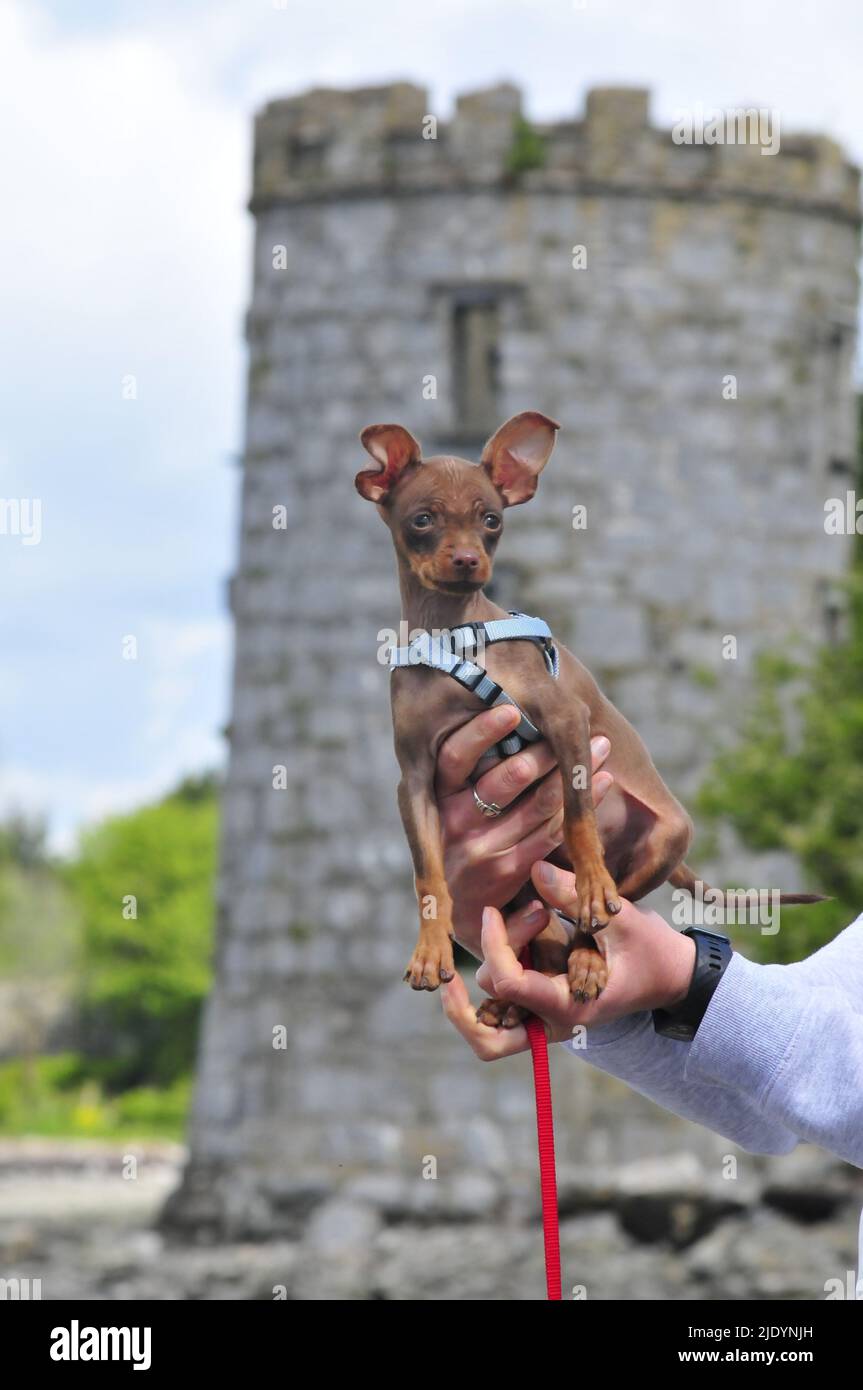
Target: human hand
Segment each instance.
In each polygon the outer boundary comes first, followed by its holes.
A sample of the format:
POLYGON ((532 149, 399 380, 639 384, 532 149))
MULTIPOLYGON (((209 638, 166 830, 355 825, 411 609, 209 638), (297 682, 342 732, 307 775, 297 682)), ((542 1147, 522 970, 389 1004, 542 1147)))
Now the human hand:
MULTIPOLYGON (((489 906, 483 915, 482 938, 483 964, 477 973, 477 981, 490 996, 526 1007, 541 1019, 550 1042, 568 1041, 577 1025, 599 1026, 640 1011, 672 1007, 685 997, 691 980, 695 957, 695 943, 672 928, 655 912, 642 910, 623 899, 622 910, 594 939, 609 966, 609 981, 599 998, 589 1003, 574 1003, 566 974, 550 977, 523 968, 517 959, 523 949, 548 923, 548 911, 534 901, 510 915, 505 926, 499 910, 489 906)), ((478 1021, 463 979, 458 975, 441 989, 442 1005, 448 1018, 482 1060, 493 1060, 526 1050, 529 1045, 525 1026, 496 1030, 478 1021)), ((550 905, 571 912, 575 896, 575 875, 547 864, 536 864, 532 881, 550 905)))
MULTIPOLYGON (((555 850, 563 841, 563 795, 561 777, 554 757, 546 741, 536 742, 484 772, 475 785, 481 800, 504 807, 502 816, 489 819, 477 809, 469 779, 483 755, 516 727, 520 716, 514 706, 501 706, 481 713, 450 735, 443 743, 438 756, 436 790, 444 848, 445 873, 454 904, 453 923, 456 940, 480 959, 480 938, 483 908, 487 905, 504 907, 528 879, 533 864, 555 850)), ((591 740, 593 804, 598 805, 612 784, 612 775, 599 771, 611 750, 605 737, 591 740)))

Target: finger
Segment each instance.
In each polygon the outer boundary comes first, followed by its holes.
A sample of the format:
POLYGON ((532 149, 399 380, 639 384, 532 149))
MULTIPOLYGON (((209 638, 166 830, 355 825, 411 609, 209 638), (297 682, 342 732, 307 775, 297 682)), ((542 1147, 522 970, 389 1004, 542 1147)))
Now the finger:
MULTIPOLYGON (((455 731, 442 745, 438 759, 436 788, 438 796, 448 796, 462 789, 484 754, 488 753, 503 737, 517 726, 518 714, 514 706, 504 705, 480 714, 455 731)), ((477 789, 482 799, 505 807, 526 786, 547 774, 556 763, 547 742, 542 740, 527 747, 518 754, 502 760, 477 783, 477 789)), ((610 741, 604 735, 591 739, 591 761, 594 774, 600 769, 610 753, 610 741)))
POLYGON ((491 994, 497 999, 506 999, 507 1004, 519 1004, 540 1018, 543 1023, 559 1023, 571 1006, 570 987, 566 975, 548 976, 535 970, 524 970, 508 947, 509 959, 504 958, 502 945, 497 944, 485 926, 482 930, 482 950, 486 955, 485 961, 491 980, 491 994))
MULTIPOLYGON (((533 971, 525 971, 521 997, 516 1001, 539 1017, 549 1032, 549 1025, 555 1029, 563 1027, 564 1033, 570 1035, 574 1026, 583 1023, 596 1023, 600 1017, 608 1014, 611 981, 602 994, 602 1005, 598 999, 586 1004, 576 1005, 573 1001, 567 974, 550 978, 533 971)), ((494 996, 494 990, 488 965, 484 963, 478 970, 475 978, 485 993, 494 996)), ((623 1014, 622 1010, 602 1021, 612 1021, 623 1014)))
MULTIPOLYGON (((579 914, 579 907, 576 889, 576 877, 573 872, 544 861, 533 865, 531 871, 531 879, 545 901, 551 906, 558 909, 571 918, 577 918, 579 914)), ((621 905, 617 912, 627 915, 627 909, 631 907, 627 900, 621 899, 621 905)), ((594 937, 594 944, 599 945, 599 934, 594 937)))
POLYGON ((592 794, 594 807, 598 806, 614 783, 614 779, 611 773, 604 772, 595 773, 592 779, 592 794))
POLYGON ((484 961, 476 971, 475 978, 477 983, 484 993, 492 997, 493 991, 491 980, 491 975, 488 967, 484 961))
MULTIPOLYGON (((556 772, 540 783, 502 818, 482 818, 470 789, 444 798, 441 809, 447 842, 455 842, 470 834, 475 862, 495 858, 519 847, 516 873, 523 869, 523 878, 527 879, 531 865, 562 843, 562 783, 556 772), (482 823, 488 828, 482 835, 482 823)), ((531 758, 530 772, 522 760, 528 756, 527 750, 498 765, 493 771, 501 771, 505 766, 521 764, 521 771, 513 766, 509 774, 509 785, 496 781, 489 786, 484 778, 478 779, 477 790, 482 799, 506 809, 515 795, 518 781, 527 784, 534 780, 533 772, 541 763, 531 758)), ((600 772, 593 777, 592 786, 594 805, 599 805, 614 782, 612 774, 600 772)))
MULTIPOLYGON (((507 816, 507 832, 511 834, 511 845, 519 844, 535 832, 541 832, 542 839, 538 842, 546 845, 545 853, 562 842, 563 810, 563 784, 559 774, 556 770, 529 793, 507 816)), ((610 773, 599 772, 592 780, 593 801, 595 806, 601 802, 615 781, 610 773)))
MULTIPOLYGON (((520 840, 537 820, 536 813, 524 815, 521 803, 504 818, 485 817, 478 807, 471 787, 442 799, 447 840, 457 840, 470 833, 475 842, 477 832, 487 826, 490 834, 474 847, 477 857, 485 858, 510 848, 520 840)), ((496 765, 492 772, 478 779, 475 789, 480 798, 488 804, 495 803, 504 810, 536 780, 539 763, 535 755, 529 756, 526 752, 515 755, 496 765)))
POLYGON ((550 746, 543 740, 527 746, 518 753, 502 760, 477 780, 476 787, 479 796, 488 803, 495 803, 503 807, 507 806, 529 786, 543 778, 556 767, 556 760, 550 746))
POLYGON ((509 914, 506 919, 506 930, 510 945, 516 957, 520 959, 525 946, 529 944, 548 924, 550 916, 549 910, 540 900, 534 900, 523 907, 509 914))
POLYGON ((602 766, 609 756, 611 746, 607 736, 603 735, 590 739, 592 770, 595 774, 602 766))
POLYGON ((481 757, 518 725, 520 715, 514 706, 504 705, 481 713, 452 733, 443 743, 438 754, 436 777, 436 793, 438 797, 450 795, 464 788, 481 757))
MULTIPOLYGON (((476 849, 476 853, 488 858, 510 849, 560 811, 562 804, 562 784, 559 776, 549 777, 549 772, 557 769, 554 756, 548 744, 543 740, 498 763, 476 782, 476 791, 483 801, 506 809, 534 782, 538 783, 533 798, 525 796, 517 808, 476 849)), ((479 812, 471 787, 456 792, 439 793, 445 803, 442 813, 445 818, 447 839, 456 840, 477 829, 479 812)), ((613 783, 613 775, 597 770, 609 755, 610 742, 602 735, 591 741, 593 770, 592 789, 594 806, 598 806, 613 783)), ((537 845, 531 846, 534 858, 542 857, 562 840, 558 836, 551 841, 545 838, 537 845)), ((453 735, 444 748, 457 736, 453 735)))
MULTIPOLYGON (((503 760, 478 779, 476 789, 482 800, 505 808, 527 787, 543 778, 557 765, 553 752, 545 740, 527 746, 517 754, 503 760)), ((611 742, 604 735, 591 740, 592 772, 597 774, 609 755, 611 742)), ((611 774, 599 774, 603 777, 602 791, 603 796, 612 780, 611 774)), ((550 804, 544 811, 544 818, 552 814, 560 802, 559 798, 556 804, 550 804)))
MULTIPOLYGON (((544 1019, 559 1013, 562 1001, 561 991, 552 979, 532 970, 523 969, 512 950, 502 916, 495 908, 487 907, 483 914, 482 943, 483 956, 491 977, 492 994, 497 998, 521 1004, 544 1019)), ((565 976, 560 978, 566 986, 565 976)))
MULTIPOLYGON (((513 952, 519 960, 524 949, 549 923, 550 911, 538 900, 534 900, 506 917, 506 931, 513 952)), ((484 960, 477 970, 475 977, 478 984, 487 994, 494 995, 494 988, 491 973, 487 964, 484 960)))
MULTIPOLYGON (((480 860, 498 856, 517 846, 562 809, 562 785, 556 768, 501 818, 485 818, 476 805, 472 792, 448 799, 445 812, 447 840, 456 839, 470 832, 475 860, 480 860)), ((516 785, 519 775, 517 768, 511 778, 509 791, 501 793, 512 800, 516 794, 516 785)), ((520 754, 507 761, 519 764, 522 758, 520 754)), ((529 771, 524 778, 525 783, 533 778, 529 771)), ((484 791, 480 791, 481 799, 489 800, 484 791)), ((529 858, 526 862, 528 870, 533 861, 529 858)))
MULTIPOLYGON (((498 824, 491 820, 488 836, 476 848, 477 854, 487 858, 525 844, 520 856, 527 870, 537 857, 543 857, 562 842, 563 785, 556 767, 514 806, 498 824), (538 832, 538 839, 529 839, 538 832)), ((527 750, 499 765, 477 783, 478 793, 484 801, 495 802, 504 809, 526 783, 533 781, 532 770, 546 759, 530 759, 530 772, 527 761, 529 756, 527 750), (508 774, 504 771, 509 764, 513 765, 508 774)), ((476 828, 478 810, 471 794, 447 819, 448 833, 455 837, 476 828)), ((591 779, 594 805, 599 805, 613 784, 613 775, 600 771, 591 779)))
POLYGON ((565 912, 573 912, 578 906, 575 875, 570 871, 561 869, 545 861, 532 865, 531 877, 536 888, 546 903, 565 912))
POLYGON ((454 1023, 461 1016, 470 1004, 470 1000, 465 982, 462 976, 456 971, 452 980, 441 985, 440 995, 445 1015, 454 1023))
POLYGON ((457 972, 452 981, 442 985, 440 991, 442 1005, 445 1015, 478 1056, 487 1061, 513 1055, 526 1050, 530 1045, 524 1025, 519 1025, 512 1029, 495 1029, 477 1021, 475 1007, 471 1001, 463 979, 457 972))
POLYGON ((491 992, 497 997, 505 997, 498 994, 498 985, 505 987, 518 986, 523 978, 524 972, 510 945, 504 921, 499 911, 489 906, 483 910, 481 941, 484 961, 491 976, 491 992))
MULTIPOLYGON (((534 865, 563 844, 563 807, 531 833, 526 835, 508 850, 502 850, 499 841, 495 840, 495 872, 498 880, 518 884, 528 881, 534 865)), ((491 833, 502 836, 505 832, 502 822, 499 829, 491 833)), ((520 808, 516 808, 505 819, 509 820, 517 814, 520 808)))

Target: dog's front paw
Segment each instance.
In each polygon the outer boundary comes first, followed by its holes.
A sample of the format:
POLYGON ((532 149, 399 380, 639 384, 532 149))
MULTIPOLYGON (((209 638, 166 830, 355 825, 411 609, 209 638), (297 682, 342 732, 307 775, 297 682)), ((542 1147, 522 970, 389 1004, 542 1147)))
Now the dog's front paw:
POLYGON ((491 1028, 511 1029, 523 1022, 529 1015, 529 1011, 521 1006, 510 1004, 497 999, 487 998, 478 1007, 476 1011, 476 1020, 491 1028))
POLYGON ((583 931, 590 933, 608 925, 610 917, 617 914, 622 906, 614 880, 601 862, 596 866, 580 867, 576 870, 577 905, 573 918, 583 931))
POLYGON ((570 989, 574 1001, 586 1003, 598 998, 606 986, 608 978, 608 968, 605 960, 598 950, 588 947, 573 949, 568 961, 567 970, 570 989))
POLYGON ((452 979, 454 975, 454 962, 452 940, 442 928, 431 929, 423 927, 411 959, 402 979, 410 983, 412 989, 433 991, 438 989, 439 985, 452 979))

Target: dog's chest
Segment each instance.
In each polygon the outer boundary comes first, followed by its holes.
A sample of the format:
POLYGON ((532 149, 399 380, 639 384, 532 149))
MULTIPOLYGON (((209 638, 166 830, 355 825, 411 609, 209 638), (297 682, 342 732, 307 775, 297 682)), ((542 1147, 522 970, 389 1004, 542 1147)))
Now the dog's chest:
MULTIPOLYGON (((421 666, 399 668, 393 671, 391 693, 394 719, 401 730, 428 747, 435 758, 442 741, 485 707, 482 701, 445 672, 421 666)), ((514 640, 487 645, 483 652, 472 658, 476 665, 482 667, 507 696, 519 706, 528 703, 536 709, 543 684, 554 683, 540 648, 530 641, 514 640)))

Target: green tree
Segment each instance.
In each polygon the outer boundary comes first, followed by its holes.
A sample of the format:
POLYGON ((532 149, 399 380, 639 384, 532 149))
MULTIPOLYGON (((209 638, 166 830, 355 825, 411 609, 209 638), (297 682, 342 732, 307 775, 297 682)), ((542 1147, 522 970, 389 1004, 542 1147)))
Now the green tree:
POLYGON ((159 803, 126 815, 113 817, 83 835, 78 855, 66 874, 83 923, 80 984, 82 1049, 87 1070, 115 1089, 145 1084, 169 1085, 191 1068, 201 1005, 209 986, 217 832, 217 790, 214 776, 189 780, 159 803))
POLYGON ((78 949, 78 924, 70 896, 47 850, 44 821, 13 812, 0 823, 0 974, 2 978, 2 1006, 5 1032, 20 1050, 23 1077, 33 1076, 35 1059, 47 1043, 57 1022, 64 1015, 74 982, 78 949))

